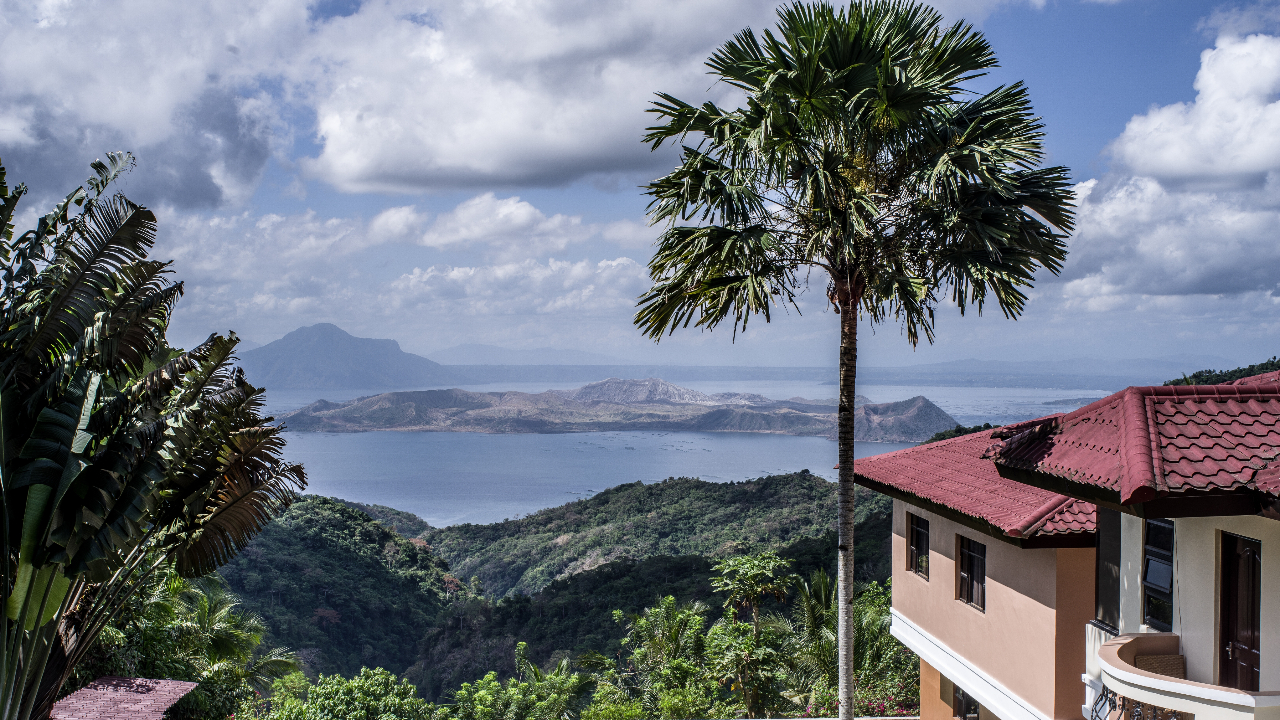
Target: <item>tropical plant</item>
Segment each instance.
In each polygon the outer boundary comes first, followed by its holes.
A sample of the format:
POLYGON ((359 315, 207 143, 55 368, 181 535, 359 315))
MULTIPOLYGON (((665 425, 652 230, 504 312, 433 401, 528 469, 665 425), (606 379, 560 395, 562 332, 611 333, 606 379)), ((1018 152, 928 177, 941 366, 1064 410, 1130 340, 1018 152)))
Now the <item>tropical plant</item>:
POLYGON ((237 337, 215 335, 191 352, 170 351, 164 334, 183 285, 168 281, 169 264, 147 259, 156 234, 155 214, 120 195, 105 196, 108 185, 134 163, 129 154, 114 153, 92 164, 94 175, 38 220, 36 227, 14 239, 12 218, 26 187, 9 188, 0 169, 0 509, 2 553, 11 569, 4 578, 5 613, 0 613, 0 720, 46 717, 67 678, 106 626, 151 575, 172 564, 184 578, 207 574, 236 554, 266 524, 286 507, 306 482, 302 467, 282 461, 280 429, 261 416, 261 393, 230 365, 237 337))
POLYGON ((827 299, 840 317, 840 388, 838 414, 840 639, 842 719, 852 712, 853 573, 854 417, 858 319, 863 315, 873 325, 893 319, 902 324, 910 343, 933 339, 934 309, 941 300, 980 311, 991 298, 1008 318, 1020 315, 1037 269, 1060 270, 1074 217, 1066 167, 1041 168, 1043 129, 1021 82, 979 94, 967 84, 998 63, 984 36, 965 23, 944 27, 941 15, 925 5, 901 0, 873 0, 838 9, 827 3, 795 4, 779 8, 777 32, 742 31, 710 56, 710 75, 745 94, 745 106, 726 110, 709 101, 697 107, 662 92, 650 110, 660 118, 643 139, 655 150, 669 142, 685 142, 679 166, 647 187, 651 222, 668 225, 649 264, 653 287, 639 299, 635 323, 655 340, 691 323, 708 330, 728 320, 737 334, 754 314, 769 320, 779 304, 793 306, 814 270, 826 280, 827 299))
POLYGON ((718 562, 713 569, 719 574, 711 580, 713 589, 726 594, 725 608, 741 607, 750 610, 753 631, 758 637, 760 630, 760 611, 761 601, 768 596, 780 601, 785 598, 789 587, 795 582, 795 575, 789 572, 790 561, 782 558, 773 549, 758 554, 730 557, 718 562))
POLYGON ((500 683, 495 672, 490 672, 474 684, 466 683, 455 693, 452 704, 437 708, 433 715, 433 720, 577 720, 594 687, 594 680, 591 676, 573 672, 568 658, 562 660, 549 672, 544 672, 528 660, 525 643, 519 643, 516 648, 516 663, 519 676, 500 683))
MULTIPOLYGON (((338 675, 321 676, 316 684, 305 692, 305 700, 294 697, 283 698, 261 717, 265 720, 403 720, 430 720, 433 708, 429 703, 416 697, 413 685, 406 681, 398 680, 395 675, 384 669, 362 668, 355 677, 348 679, 338 675)), ((256 712, 256 709, 245 708, 247 712, 256 712)))
POLYGON ((620 645, 630 654, 619 664, 597 653, 585 653, 578 661, 582 668, 596 672, 598 686, 589 716, 600 718, 623 716, 639 712, 648 717, 687 720, 732 715, 725 711, 727 696, 708 670, 706 653, 705 616, 710 608, 700 601, 681 604, 672 596, 665 596, 655 605, 630 616, 616 610, 613 617, 627 632, 620 645))
POLYGON ((819 569, 812 574, 809 580, 799 582, 790 618, 774 615, 766 620, 785 638, 782 656, 786 661, 788 689, 782 695, 805 708, 824 705, 822 700, 838 686, 838 675, 836 641, 838 609, 836 587, 825 570, 819 569))

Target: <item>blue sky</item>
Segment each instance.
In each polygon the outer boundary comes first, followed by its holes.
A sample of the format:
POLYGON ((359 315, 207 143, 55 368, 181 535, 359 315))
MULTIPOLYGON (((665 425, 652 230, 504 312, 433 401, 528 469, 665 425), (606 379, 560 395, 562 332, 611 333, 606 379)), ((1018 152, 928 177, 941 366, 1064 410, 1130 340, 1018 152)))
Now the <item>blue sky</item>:
MULTIPOLYGON (((405 349, 422 354, 461 343, 584 349, 642 362, 823 365, 835 363, 836 318, 825 309, 819 279, 794 311, 738 335, 685 331, 654 346, 629 325, 656 230, 646 225, 640 185, 672 166, 673 155, 649 152, 639 141, 652 92, 733 103, 734 94, 709 82, 701 63, 714 47, 741 28, 771 25, 774 3, 755 0, 660 0, 610 4, 577 0, 357 0, 155 3, 135 0, 0 2, 0 156, 13 179, 33 187, 20 226, 85 178, 88 162, 108 150, 131 149, 140 162, 121 187, 162 218, 157 256, 171 259, 188 288, 172 327, 171 340, 187 345, 220 328, 263 343, 302 325, 332 321, 360 336, 397 338, 405 349)), ((1050 163, 1068 165, 1078 186, 1080 222, 1062 278, 1041 277, 1022 320, 966 316, 941 308, 936 345, 913 350, 893 324, 861 332, 861 362, 892 365, 960 359, 1213 356, 1244 364, 1277 354, 1280 260, 1280 5, 1156 0, 950 0, 936 4, 950 19, 967 18, 987 34, 1003 64, 981 86, 1024 80, 1046 125, 1050 163)))

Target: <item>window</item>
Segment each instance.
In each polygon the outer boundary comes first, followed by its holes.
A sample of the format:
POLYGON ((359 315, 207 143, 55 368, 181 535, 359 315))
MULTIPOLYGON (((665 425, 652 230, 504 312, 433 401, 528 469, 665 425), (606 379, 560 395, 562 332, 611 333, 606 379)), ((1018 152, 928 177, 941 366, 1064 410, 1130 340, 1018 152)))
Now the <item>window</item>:
POLYGON ((961 536, 959 536, 959 553, 957 598, 981 610, 985 610, 985 545, 961 536))
POLYGON ((953 716, 962 720, 979 720, 979 704, 974 698, 953 683, 953 716))
POLYGON ((1157 630, 1168 632, 1172 630, 1173 605, 1172 600, 1174 533, 1174 524, 1168 520, 1146 520, 1145 525, 1145 538, 1143 568, 1144 599, 1143 604, 1144 623, 1157 630))
POLYGON ((929 550, 929 521, 907 512, 908 528, 908 536, 907 569, 914 572, 927 580, 928 576, 929 550))

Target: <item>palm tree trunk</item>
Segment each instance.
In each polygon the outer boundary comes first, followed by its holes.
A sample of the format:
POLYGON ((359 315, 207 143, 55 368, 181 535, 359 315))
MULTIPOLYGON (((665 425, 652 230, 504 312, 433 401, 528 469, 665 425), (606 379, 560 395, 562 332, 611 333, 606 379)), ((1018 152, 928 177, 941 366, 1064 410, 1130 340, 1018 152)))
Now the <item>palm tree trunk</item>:
POLYGON ((838 559, 837 563, 838 599, 839 720, 851 720, 854 716, 854 661, 855 621, 853 613, 855 573, 854 558, 855 504, 854 459, 854 419, 856 387, 857 329, 860 282, 837 284, 836 301, 840 311, 841 333, 839 369, 838 448, 838 559))

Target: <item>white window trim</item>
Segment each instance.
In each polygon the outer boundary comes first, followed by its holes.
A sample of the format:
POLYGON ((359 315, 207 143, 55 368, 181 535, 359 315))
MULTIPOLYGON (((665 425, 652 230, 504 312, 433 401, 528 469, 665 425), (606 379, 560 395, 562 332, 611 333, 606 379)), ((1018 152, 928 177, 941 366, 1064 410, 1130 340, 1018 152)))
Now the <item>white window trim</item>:
POLYGON ((891 609, 891 634, 919 656, 923 660, 959 686, 986 708, 1002 720, 1054 720, 1049 716, 1038 710, 983 671, 970 665, 965 659, 901 614, 895 609, 891 609))

